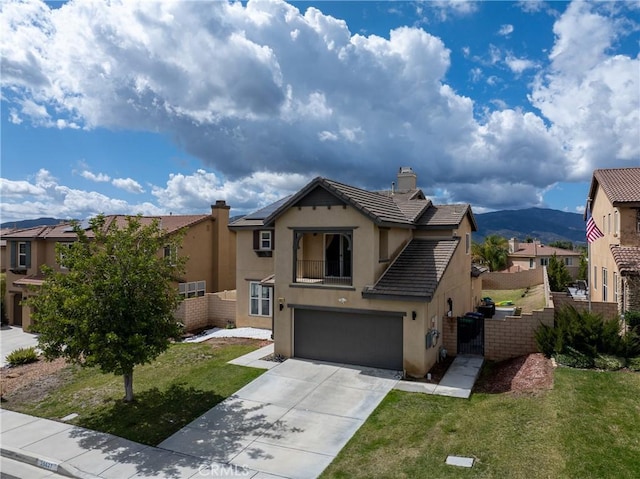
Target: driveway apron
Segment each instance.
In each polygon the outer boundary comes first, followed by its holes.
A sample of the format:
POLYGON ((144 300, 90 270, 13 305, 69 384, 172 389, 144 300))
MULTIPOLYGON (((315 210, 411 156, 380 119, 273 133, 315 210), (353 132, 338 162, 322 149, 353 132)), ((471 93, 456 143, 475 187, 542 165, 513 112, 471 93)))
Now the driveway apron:
POLYGON ((222 462, 288 478, 315 478, 325 469, 386 395, 396 385, 400 372, 347 365, 292 359, 288 359, 264 374, 160 444, 161 448, 199 457, 216 462, 222 462))

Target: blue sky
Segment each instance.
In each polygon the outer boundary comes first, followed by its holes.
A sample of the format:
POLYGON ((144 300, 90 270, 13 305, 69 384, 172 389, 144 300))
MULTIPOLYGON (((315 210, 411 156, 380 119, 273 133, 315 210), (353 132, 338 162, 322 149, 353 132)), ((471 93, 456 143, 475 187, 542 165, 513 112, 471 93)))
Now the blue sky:
POLYGON ((0 222, 42 217, 83 218, 98 214, 200 214, 218 199, 225 199, 235 214, 248 213, 295 191, 318 175, 370 189, 388 189, 399 166, 413 166, 420 187, 437 203, 469 202, 476 212, 537 206, 581 213, 594 168, 640 166, 640 2, 270 2, 262 1, 235 3, 203 1, 163 2, 3 2, 0 7, 1 51, 1 119, 0 222))

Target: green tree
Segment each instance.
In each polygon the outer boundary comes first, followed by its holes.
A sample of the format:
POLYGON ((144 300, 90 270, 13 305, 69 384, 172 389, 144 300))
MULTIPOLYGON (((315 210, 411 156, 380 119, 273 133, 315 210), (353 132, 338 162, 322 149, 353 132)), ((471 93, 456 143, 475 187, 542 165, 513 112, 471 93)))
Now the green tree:
POLYGON ((97 366, 104 372, 123 376, 126 402, 133 401, 133 366, 150 362, 169 347, 171 339, 179 337, 180 328, 173 315, 181 299, 173 282, 184 269, 185 258, 161 254, 166 246, 175 252, 181 246, 182 234, 166 237, 157 220, 143 226, 141 217, 127 217, 125 226, 117 227, 116 222, 106 225, 104 216, 100 215, 90 221, 90 235, 76 223, 73 229, 79 239, 69 248, 56 247, 57 261, 69 271, 62 272, 43 267, 45 280, 38 292, 27 300, 38 326, 40 347, 46 358, 64 357, 74 363, 84 366, 97 366))
POLYGON ((571 252, 574 248, 573 242, 569 241, 559 240, 553 242, 549 244, 549 246, 557 248, 567 250, 571 250, 571 252))
POLYGON ((503 269, 507 266, 508 260, 508 240, 498 235, 491 235, 486 237, 483 243, 472 243, 472 249, 473 261, 477 263, 482 264, 489 267, 490 271, 498 271, 503 269))
POLYGON ((572 278, 563 261, 558 259, 555 253, 550 259, 547 268, 547 273, 549 281, 549 284, 551 291, 563 291, 568 284, 572 282, 572 278))

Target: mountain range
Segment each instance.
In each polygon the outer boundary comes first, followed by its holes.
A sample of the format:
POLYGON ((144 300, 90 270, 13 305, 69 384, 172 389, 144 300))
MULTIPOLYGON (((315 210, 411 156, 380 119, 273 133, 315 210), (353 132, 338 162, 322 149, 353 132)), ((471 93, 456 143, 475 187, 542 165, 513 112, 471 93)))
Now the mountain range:
MULTIPOLYGON (((473 236, 474 241, 481 242, 489 235, 498 235, 508 239, 514 237, 521 241, 531 238, 546 244, 557 241, 570 241, 575 244, 585 243, 585 223, 581 214, 565 212, 551 209, 537 208, 516 210, 504 210, 474 215, 479 229, 473 236)), ((68 220, 50 218, 38 218, 40 219, 1 223, 0 228, 27 228, 35 226, 59 224, 68 220)))

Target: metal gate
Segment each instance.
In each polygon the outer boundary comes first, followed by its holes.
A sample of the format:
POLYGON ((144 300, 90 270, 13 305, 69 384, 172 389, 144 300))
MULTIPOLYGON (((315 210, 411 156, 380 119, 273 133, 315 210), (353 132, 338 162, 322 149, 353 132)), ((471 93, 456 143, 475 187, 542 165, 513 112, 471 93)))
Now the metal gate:
POLYGON ((476 313, 471 313, 457 319, 457 353, 460 354, 484 355, 484 315, 476 313))

